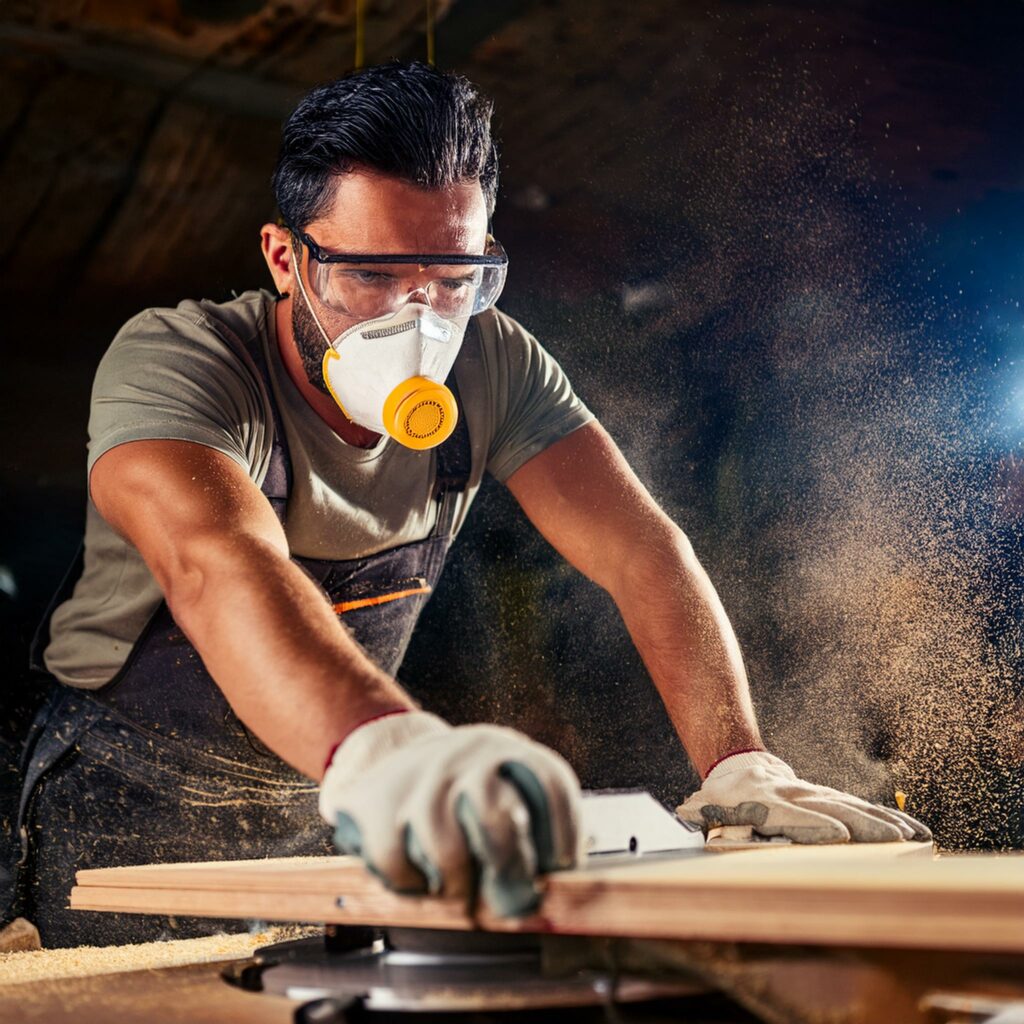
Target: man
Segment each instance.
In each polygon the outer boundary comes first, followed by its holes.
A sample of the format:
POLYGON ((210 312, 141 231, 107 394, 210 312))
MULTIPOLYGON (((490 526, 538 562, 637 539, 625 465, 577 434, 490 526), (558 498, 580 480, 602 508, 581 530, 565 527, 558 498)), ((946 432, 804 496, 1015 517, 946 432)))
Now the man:
MULTIPOLYGON (((33 917, 49 945, 156 937, 166 921, 69 914, 64 907, 75 869, 92 865, 327 852, 325 819, 337 841, 397 890, 481 897, 500 914, 521 914, 537 904, 536 876, 580 859, 579 782, 564 759, 515 731, 491 725, 452 726, 416 706, 394 679, 415 622, 486 470, 507 485, 533 523, 565 558, 612 594, 704 785, 680 811, 701 824, 737 823, 800 841, 901 840, 928 832, 899 812, 801 781, 762 746, 733 629, 685 536, 660 510, 549 355, 519 325, 494 309, 507 270, 504 252, 488 231, 498 183, 489 105, 466 80, 417 64, 391 64, 349 76, 308 94, 288 120, 273 184, 283 223, 263 225, 261 246, 279 297, 251 291, 228 303, 192 302, 140 314, 121 330, 97 371, 90 422, 88 518, 83 566, 37 645, 57 684, 29 742, 20 815, 23 869, 14 908, 33 917)), ((180 922, 177 934, 195 934, 218 923, 180 922)))

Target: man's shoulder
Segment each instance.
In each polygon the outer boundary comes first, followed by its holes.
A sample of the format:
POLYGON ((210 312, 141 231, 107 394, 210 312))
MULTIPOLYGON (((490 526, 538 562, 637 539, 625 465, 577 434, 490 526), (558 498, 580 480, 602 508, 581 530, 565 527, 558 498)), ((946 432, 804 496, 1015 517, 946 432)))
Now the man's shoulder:
POLYGON ((187 300, 174 307, 154 307, 141 311, 122 328, 99 363, 94 377, 89 424, 89 470, 108 449, 129 441, 167 439, 197 442, 225 453, 258 477, 269 453, 272 406, 260 369, 258 350, 274 298, 266 293, 248 292, 225 303, 187 300))
POLYGON ((252 344, 266 332, 274 304, 274 297, 266 290, 250 290, 221 303, 206 299, 186 299, 171 307, 151 307, 144 309, 127 321, 118 333, 117 340, 121 342, 142 335, 151 338, 163 334, 179 339, 190 339, 197 342, 220 342, 237 351, 251 351, 252 344))
POLYGON ((125 414, 133 406, 139 420, 163 417, 173 407, 183 415, 203 406, 212 417, 216 406, 243 422, 269 417, 269 400, 263 376, 261 348, 269 336, 268 318, 273 317, 274 297, 269 292, 249 291, 226 302, 186 300, 173 307, 150 307, 133 316, 118 332, 97 367, 93 385, 93 412, 98 418, 103 407, 118 408, 125 414))
POLYGON ((484 375, 490 383, 492 389, 509 376, 517 376, 538 344, 531 333, 513 317, 493 306, 472 319, 477 329, 475 333, 476 344, 472 346, 472 350, 463 353, 461 361, 463 365, 474 364, 477 368, 476 372, 484 375))
POLYGON ((526 340, 532 338, 530 332, 514 318, 495 307, 491 307, 474 318, 479 330, 481 342, 487 346, 491 346, 514 339, 526 340))

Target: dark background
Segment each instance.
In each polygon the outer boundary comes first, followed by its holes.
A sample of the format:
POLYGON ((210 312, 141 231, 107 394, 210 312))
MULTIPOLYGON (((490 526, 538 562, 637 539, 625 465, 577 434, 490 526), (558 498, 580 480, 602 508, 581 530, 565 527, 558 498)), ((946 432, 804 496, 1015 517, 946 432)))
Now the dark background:
MULTIPOLYGON (((889 802, 898 787, 948 846, 1021 845, 1020 529, 1024 500, 1019 452, 1024 431, 1024 141, 1024 5, 1017 2, 710 3, 510 0, 436 0, 437 64, 466 74, 496 99, 503 174, 495 230, 513 259, 503 304, 553 351, 657 498, 689 533, 740 634, 767 741, 803 774, 889 802)), ((3 685, 18 721, 26 639, 81 532, 88 395, 94 366, 120 324, 142 307, 270 285, 258 248, 258 226, 274 214, 268 183, 281 121, 303 90, 352 67, 354 0, 270 2, 259 0, 10 0, 0 3, 0 293, 3 315, 0 409, 0 585, 3 685)), ((553 555, 494 483, 485 488, 401 674, 416 694, 456 720, 491 719, 514 723, 566 752, 589 785, 645 785, 667 802, 682 798, 696 782, 610 601, 553 555)), ((366 61, 425 56, 424 5, 414 0, 366 0, 366 61)))

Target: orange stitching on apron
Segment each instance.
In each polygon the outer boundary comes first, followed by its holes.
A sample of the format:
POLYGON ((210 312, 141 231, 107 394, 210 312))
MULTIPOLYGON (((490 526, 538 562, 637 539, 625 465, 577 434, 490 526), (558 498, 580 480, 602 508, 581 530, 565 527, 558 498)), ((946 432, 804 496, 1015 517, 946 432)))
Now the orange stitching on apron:
POLYGON ((430 593, 432 589, 428 584, 417 588, 404 590, 388 594, 337 603, 332 606, 335 613, 339 614, 365 607, 378 605, 406 597, 430 593))

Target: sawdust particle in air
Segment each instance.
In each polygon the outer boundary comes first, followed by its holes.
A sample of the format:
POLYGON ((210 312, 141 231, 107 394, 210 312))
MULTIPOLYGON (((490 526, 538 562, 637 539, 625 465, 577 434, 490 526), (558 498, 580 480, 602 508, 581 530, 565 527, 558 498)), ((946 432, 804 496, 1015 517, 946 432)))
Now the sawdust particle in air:
MULTIPOLYGON (((1020 809, 1011 796, 1020 771, 1021 743, 1013 740, 1016 666, 1004 636, 997 635, 1002 582, 990 572, 997 508, 979 395, 972 380, 970 343, 915 284, 917 240, 894 198, 882 195, 856 134, 857 113, 831 110, 810 84, 765 80, 755 115, 715 126, 723 145, 709 136, 684 171, 691 187, 678 190, 698 244, 668 279, 675 301, 647 325, 686 367, 675 416, 718 430, 713 445, 694 443, 709 489, 688 507, 685 484, 673 494, 699 548, 721 571, 730 612, 739 626, 768 742, 807 776, 892 804, 895 787, 909 794, 908 809, 936 825, 942 843, 960 848, 999 845, 1020 809), (701 393, 710 383, 725 413, 701 393)), ((668 491, 667 452, 649 460, 668 491)), ((646 447, 658 454, 660 432, 647 421, 646 447)))
MULTIPOLYGON (((998 479, 991 466, 969 328, 927 291, 921 219, 878 181, 872 153, 858 134, 860 112, 823 95, 813 79, 759 58, 750 62, 754 83, 695 78, 679 92, 680 129, 666 145, 664 124, 645 126, 639 107, 627 143, 640 155, 631 188, 643 188, 653 219, 605 242, 592 267, 580 269, 588 250, 578 245, 548 278, 564 290, 544 295, 545 277, 530 291, 536 330, 562 358, 578 390, 612 433, 649 489, 692 539, 740 635, 766 741, 806 776, 892 805, 896 788, 908 794, 907 809, 932 824, 945 847, 998 847, 1020 831, 1020 771, 1024 751, 1017 677, 1021 628, 1000 620, 1008 596, 1006 576, 993 571, 992 537, 1001 529, 998 479)), ((482 711, 535 729, 570 756, 587 781, 640 782, 670 798, 682 754, 652 716, 649 677, 634 657, 611 603, 595 588, 537 580, 537 550, 525 547, 519 560, 496 564, 487 584, 492 619, 482 675, 503 682, 477 698, 482 711)), ((594 167, 594 187, 613 195, 594 167)))

